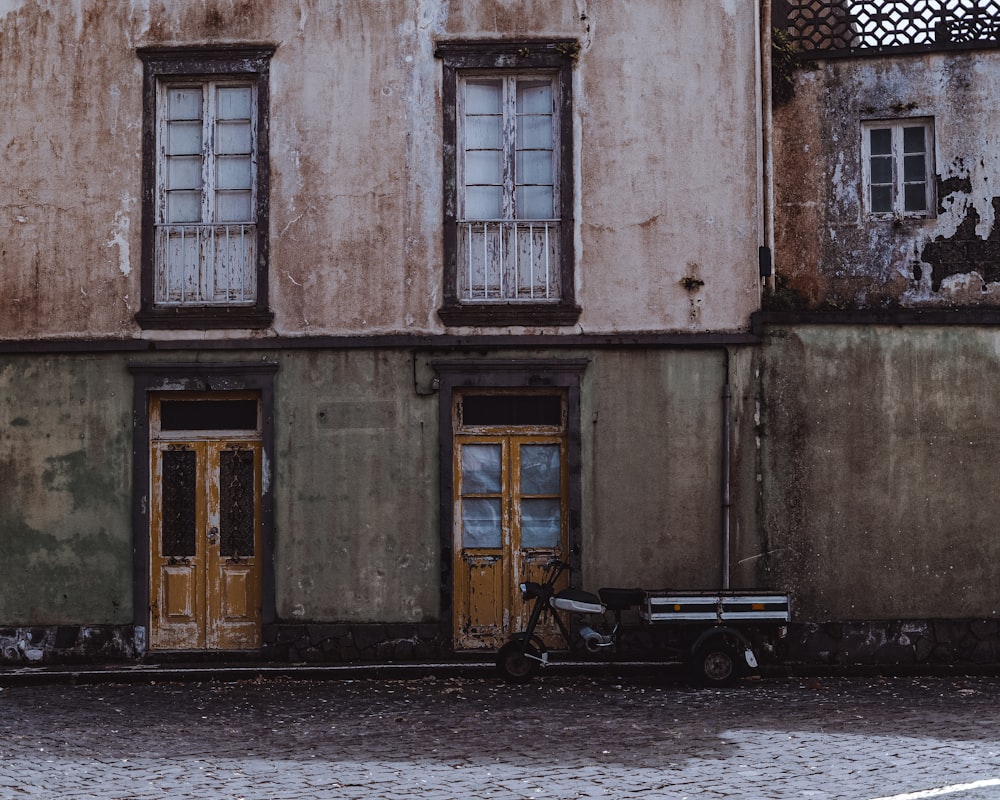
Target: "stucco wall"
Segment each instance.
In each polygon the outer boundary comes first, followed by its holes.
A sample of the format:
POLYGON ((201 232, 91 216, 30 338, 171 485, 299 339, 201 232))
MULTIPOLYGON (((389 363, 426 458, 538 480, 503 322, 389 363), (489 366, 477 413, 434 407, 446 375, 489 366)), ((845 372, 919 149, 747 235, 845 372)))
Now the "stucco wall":
POLYGON ((999 305, 1000 296, 1000 234, 996 227, 1000 162, 996 142, 1000 111, 994 99, 1000 94, 1000 55, 995 49, 949 53, 837 59, 804 64, 796 77, 794 98, 775 113, 776 269, 780 280, 798 296, 786 294, 781 301, 811 307, 856 308, 999 305), (929 219, 869 219, 864 211, 862 179, 862 121, 933 117, 936 209, 929 219))
POLYGON ((440 332, 442 243, 441 64, 432 56, 436 41, 458 38, 573 37, 583 46, 574 70, 576 165, 577 302, 584 308, 577 330, 741 330, 758 303, 756 248, 761 242, 756 3, 700 0, 564 0, 545 4, 506 0, 348 0, 338 3, 223 0, 139 0, 123 5, 102 0, 9 0, 0 4, 0 76, 4 180, 0 186, 4 286, 0 338, 141 336, 132 316, 139 306, 142 71, 136 47, 266 42, 278 45, 271 64, 271 307, 275 312, 274 333, 440 332), (705 283, 688 291, 679 283, 685 276, 705 283))
POLYGON ((0 624, 126 623, 132 620, 131 445, 131 387, 120 360, 95 357, 0 357, 0 624))
MULTIPOLYGON (((439 394, 429 394, 422 375, 424 354, 398 350, 286 352, 280 358, 276 420, 276 571, 278 616, 287 620, 424 622, 438 619, 441 577, 438 501, 439 394)), ((682 588, 715 588, 720 582, 723 352, 679 350, 566 350, 562 356, 588 359, 581 390, 582 497, 581 586, 617 585, 682 588)), ((481 350, 481 358, 529 357, 538 353, 481 350)))
POLYGON ((288 620, 423 622, 438 619, 440 575, 438 516, 438 396, 421 397, 415 392, 412 355, 404 351, 348 351, 288 352, 281 357, 277 383, 275 491, 276 495, 276 596, 278 617, 288 620))
POLYGON ((722 517, 722 392, 725 375, 722 351, 676 351, 655 352, 627 351, 597 352, 587 370, 581 416, 585 466, 584 559, 586 583, 590 586, 642 586, 647 588, 710 589, 721 585, 722 517))
POLYGON ((994 330, 950 327, 881 327, 813 326, 772 329, 763 356, 761 435, 764 510, 763 525, 767 573, 775 584, 793 592, 798 621, 996 617, 1000 612, 996 566, 1000 551, 996 528, 1000 507, 996 489, 996 451, 1000 436, 994 405, 1000 389, 1000 340, 994 330))
MULTIPOLYGON (((274 500, 275 600, 278 619, 290 622, 434 622, 440 618, 442 544, 439 524, 439 394, 429 392, 422 372, 427 354, 404 349, 213 353, 211 360, 253 363, 264 357, 276 361, 273 465, 269 485, 274 500)), ((96 356, 5 356, 0 370, 0 625, 124 624, 132 622, 133 489, 132 485, 132 380, 127 353, 96 356)), ((721 544, 721 397, 725 363, 722 350, 598 350, 564 352, 564 356, 589 359, 581 389, 582 583, 593 586, 614 584, 680 588, 718 587, 721 544)), ((511 351, 480 351, 482 358, 511 358, 511 351)))

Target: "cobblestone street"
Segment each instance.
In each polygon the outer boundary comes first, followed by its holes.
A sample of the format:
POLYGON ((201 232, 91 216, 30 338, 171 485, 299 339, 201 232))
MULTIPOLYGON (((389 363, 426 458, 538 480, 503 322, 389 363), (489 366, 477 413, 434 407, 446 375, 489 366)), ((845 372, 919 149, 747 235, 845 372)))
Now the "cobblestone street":
POLYGON ((234 683, 156 683, 151 685, 11 686, 0 690, 0 798, 118 799, 203 798, 282 800, 293 798, 629 798, 826 798, 917 800, 926 797, 984 800, 1000 797, 1000 682, 995 678, 819 679, 788 678, 748 681, 730 690, 695 689, 683 683, 640 677, 550 675, 523 688, 484 678, 307 681, 264 679, 234 683))

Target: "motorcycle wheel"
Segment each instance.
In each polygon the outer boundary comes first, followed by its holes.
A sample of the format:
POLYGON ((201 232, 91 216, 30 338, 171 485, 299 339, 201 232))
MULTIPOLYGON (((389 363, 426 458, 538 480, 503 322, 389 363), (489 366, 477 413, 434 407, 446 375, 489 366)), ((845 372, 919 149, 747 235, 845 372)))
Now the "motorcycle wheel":
POLYGON ((695 651, 691 659, 690 666, 695 679, 704 686, 722 687, 731 685, 739 676, 740 672, 738 651, 734 647, 720 638, 708 640, 695 651))
POLYGON ((497 668, 502 677, 509 682, 516 683, 529 683, 540 668, 540 654, 536 647, 530 644, 524 644, 520 641, 511 641, 501 647, 497 656, 497 668))

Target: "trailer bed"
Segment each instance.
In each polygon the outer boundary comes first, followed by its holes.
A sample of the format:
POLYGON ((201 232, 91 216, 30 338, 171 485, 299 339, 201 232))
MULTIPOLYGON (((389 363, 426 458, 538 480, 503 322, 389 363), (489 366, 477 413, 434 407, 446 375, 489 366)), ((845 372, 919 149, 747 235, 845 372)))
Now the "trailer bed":
POLYGON ((656 624, 675 623, 734 623, 745 622, 768 623, 787 623, 790 619, 790 600, 787 594, 771 592, 721 592, 715 593, 676 591, 646 591, 644 603, 639 612, 647 622, 656 624))

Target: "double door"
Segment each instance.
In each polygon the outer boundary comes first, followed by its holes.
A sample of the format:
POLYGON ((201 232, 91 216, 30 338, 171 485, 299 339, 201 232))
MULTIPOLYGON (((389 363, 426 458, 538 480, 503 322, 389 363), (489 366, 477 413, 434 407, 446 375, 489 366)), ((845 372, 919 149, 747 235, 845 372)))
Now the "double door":
POLYGON ((261 643, 261 525, 262 443, 253 430, 210 433, 198 431, 161 431, 151 445, 150 582, 150 649, 185 650, 259 649, 261 643))
MULTIPOLYGON (((454 625, 456 650, 499 648, 511 633, 525 628, 531 605, 522 599, 519 586, 522 581, 540 581, 549 559, 567 557, 567 481, 565 437, 559 433, 533 433, 512 431, 506 433, 458 435, 455 442, 455 492, 454 625)), ((543 628, 539 632, 544 639, 556 633, 543 628)))

